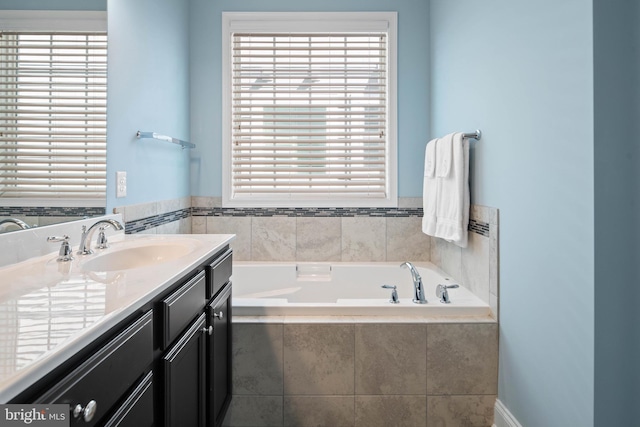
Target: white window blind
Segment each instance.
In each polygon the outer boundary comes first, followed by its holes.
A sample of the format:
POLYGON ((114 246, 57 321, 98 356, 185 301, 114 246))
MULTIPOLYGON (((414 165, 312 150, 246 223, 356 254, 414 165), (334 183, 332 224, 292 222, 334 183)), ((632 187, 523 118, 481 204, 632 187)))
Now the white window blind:
POLYGON ((76 199, 85 200, 105 198, 106 176, 106 95, 107 73, 107 36, 105 32, 1 32, 0 37, 0 198, 17 198, 76 199))
POLYGON ((231 197, 236 200, 256 198, 263 200, 311 200, 387 199, 389 195, 389 167, 388 108, 389 98, 388 65, 389 61, 388 36, 385 31, 359 32, 236 32, 231 35, 231 106, 232 110, 231 153, 231 197))

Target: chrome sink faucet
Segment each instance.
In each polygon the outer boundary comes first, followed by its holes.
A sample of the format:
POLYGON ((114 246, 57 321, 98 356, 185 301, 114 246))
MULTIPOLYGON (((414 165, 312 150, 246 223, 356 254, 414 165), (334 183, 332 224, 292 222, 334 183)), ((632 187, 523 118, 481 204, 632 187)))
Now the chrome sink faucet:
POLYGON ((414 265, 410 262, 405 262, 400 265, 400 267, 407 267, 410 271, 412 276, 414 288, 414 297, 412 301, 417 304, 426 304, 427 302, 425 295, 424 286, 420 275, 414 265))
MULTIPOLYGON (((93 252, 90 247, 93 234, 97 228, 101 228, 103 230, 111 226, 116 230, 123 230, 124 228, 121 223, 115 220, 111 219, 103 219, 98 221, 92 225, 87 229, 85 225, 82 228, 82 233, 79 248, 77 253, 83 255, 93 254, 93 252)), ((101 247, 106 247, 106 239, 102 235, 103 242, 101 242, 101 247)))

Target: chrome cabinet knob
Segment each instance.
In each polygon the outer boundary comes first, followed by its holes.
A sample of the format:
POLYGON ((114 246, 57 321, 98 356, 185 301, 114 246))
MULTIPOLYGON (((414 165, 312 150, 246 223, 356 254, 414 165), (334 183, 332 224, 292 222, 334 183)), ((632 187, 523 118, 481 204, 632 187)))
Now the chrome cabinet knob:
POLYGON ((202 330, 202 332, 206 334, 211 335, 213 334, 213 326, 208 326, 210 327, 204 327, 202 330))
POLYGON ((219 313, 215 313, 214 311, 214 316, 219 319, 222 320, 224 318, 224 314, 221 310, 219 313))
POLYGON ((97 411, 97 402, 94 400, 90 400, 84 408, 81 404, 77 404, 74 408, 73 413, 74 418, 78 418, 82 417, 85 422, 90 422, 94 417, 97 411))

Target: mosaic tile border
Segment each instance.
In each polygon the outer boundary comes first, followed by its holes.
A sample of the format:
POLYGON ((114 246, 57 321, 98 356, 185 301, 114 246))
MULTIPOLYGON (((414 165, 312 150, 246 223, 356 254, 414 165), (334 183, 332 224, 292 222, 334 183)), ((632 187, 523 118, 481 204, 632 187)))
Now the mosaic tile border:
POLYGON ((423 213, 422 208, 231 208, 213 207, 215 208, 194 207, 192 210, 192 216, 225 216, 244 217, 248 216, 255 217, 422 217, 423 213))
POLYGON ((20 207, 0 207, 0 216, 19 217, 73 217, 88 217, 105 215, 106 209, 102 207, 20 207))
POLYGON ((488 223, 472 219, 469 220, 468 230, 475 233, 486 237, 490 237, 490 224, 488 223))
MULTIPOLYGON (((190 217, 314 217, 381 217, 390 218, 413 217, 422 217, 423 213, 422 208, 224 208, 218 207, 214 208, 194 207, 161 214, 125 223, 125 230, 126 234, 132 234, 190 217)), ((489 238, 490 224, 486 222, 470 219, 468 230, 489 238)))
POLYGON ((134 234, 140 232, 179 220, 191 217, 191 208, 187 208, 178 210, 149 217, 128 222, 125 223, 125 234, 134 234))
MULTIPOLYGON (((224 216, 241 217, 245 217, 249 216, 254 217, 389 217, 393 218, 406 217, 423 217, 423 208, 228 208, 216 207, 212 208, 198 207, 193 207, 191 216, 211 216, 220 217, 224 216)), ((469 223, 468 230, 489 238, 490 227, 489 223, 477 220, 470 219, 469 223)))

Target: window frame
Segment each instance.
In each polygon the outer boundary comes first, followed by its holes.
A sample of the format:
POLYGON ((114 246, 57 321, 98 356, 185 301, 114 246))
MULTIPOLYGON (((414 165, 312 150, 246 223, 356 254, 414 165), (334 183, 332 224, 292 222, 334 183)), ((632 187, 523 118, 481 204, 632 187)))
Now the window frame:
MULTIPOLYGON (((90 32, 107 32, 107 11, 88 11, 76 10, 66 11, 44 10, 0 10, 0 28, 6 31, 31 31, 60 32, 67 31, 90 32)), ((36 206, 45 207, 104 207, 106 202, 106 190, 104 198, 76 198, 64 197, 58 198, 0 197, 0 206, 12 207, 17 206, 32 207, 36 206)))
POLYGON ((397 12, 222 12, 222 205, 226 207, 397 207, 398 180, 397 173, 397 19, 397 12), (385 164, 386 170, 386 198, 350 197, 318 197, 300 198, 290 193, 277 197, 262 197, 256 196, 237 198, 232 196, 232 148, 232 63, 231 58, 233 33, 240 32, 365 32, 368 31, 383 31, 387 33, 388 53, 387 88, 387 103, 386 107, 387 119, 386 131, 387 141, 385 164))

